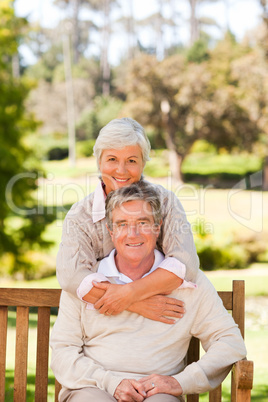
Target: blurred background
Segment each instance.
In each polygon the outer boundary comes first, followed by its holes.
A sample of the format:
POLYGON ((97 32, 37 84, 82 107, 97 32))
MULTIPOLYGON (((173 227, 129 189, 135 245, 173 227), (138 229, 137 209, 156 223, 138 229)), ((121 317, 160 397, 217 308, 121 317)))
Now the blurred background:
MULTIPOLYGON (((55 263, 64 217, 71 205, 84 197, 95 188, 98 178, 93 146, 99 130, 113 118, 129 116, 139 121, 145 128, 152 146, 151 159, 145 167, 145 177, 175 192, 181 201, 192 227, 201 266, 218 290, 230 289, 232 279, 246 279, 246 341, 250 359, 255 360, 255 383, 252 400, 268 401, 268 349, 268 166, 268 0, 44 0, 0 0, 0 284, 4 286, 59 287, 55 274, 55 263)), ((12 394, 12 372, 6 390, 12 394)), ((12 320, 10 336, 12 340, 12 320)))

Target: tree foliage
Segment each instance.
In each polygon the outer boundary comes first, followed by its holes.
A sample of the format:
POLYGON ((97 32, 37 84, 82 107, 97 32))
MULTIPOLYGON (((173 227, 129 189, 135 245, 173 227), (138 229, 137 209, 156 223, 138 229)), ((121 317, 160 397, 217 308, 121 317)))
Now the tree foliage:
POLYGON ((241 150, 246 149, 250 150, 253 143, 258 139, 259 129, 257 122, 250 113, 241 98, 241 93, 237 79, 233 73, 233 64, 237 57, 249 53, 248 49, 237 45, 232 36, 228 35, 210 54, 208 60, 201 63, 188 63, 183 55, 174 55, 159 62, 152 56, 143 56, 133 62, 130 67, 126 82, 127 102, 125 108, 125 113, 135 117, 145 125, 153 128, 157 131, 160 126, 166 140, 167 148, 177 156, 177 163, 174 172, 178 180, 183 179, 179 173, 181 163, 189 151, 194 142, 198 139, 205 139, 213 143, 217 148, 224 147, 229 150, 236 148, 241 150))
POLYGON ((9 267, 13 272, 20 269, 26 269, 27 265, 26 251, 32 249, 35 244, 46 245, 41 236, 46 224, 46 216, 38 214, 34 208, 35 203, 32 197, 33 190, 37 188, 36 180, 38 166, 34 160, 32 151, 25 144, 25 135, 36 128, 37 124, 33 116, 25 111, 25 101, 33 85, 28 80, 14 77, 12 73, 12 57, 17 51, 18 44, 26 24, 26 20, 15 17, 11 1, 0 2, 0 91, 1 95, 0 100, 0 256, 9 255, 11 263, 9 267), (8 225, 8 219, 12 216, 17 216, 16 224, 12 226, 8 225))

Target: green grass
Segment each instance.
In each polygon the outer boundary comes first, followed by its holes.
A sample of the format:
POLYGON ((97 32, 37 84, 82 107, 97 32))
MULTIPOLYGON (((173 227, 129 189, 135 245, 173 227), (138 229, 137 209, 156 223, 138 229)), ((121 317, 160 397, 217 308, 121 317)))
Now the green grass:
POLYGON ((53 175, 56 178, 73 178, 90 173, 97 173, 97 168, 96 161, 94 157, 90 157, 88 158, 81 158, 77 160, 75 167, 71 166, 68 159, 66 159, 59 161, 44 161, 43 166, 47 174, 53 175))
MULTIPOLYGON (((220 154, 215 154, 203 153, 192 153, 187 155, 182 165, 182 173, 186 175, 192 174, 193 175, 201 175, 214 176, 220 174, 227 175, 241 176, 245 175, 249 172, 255 172, 262 169, 262 161, 260 157, 253 154, 247 154, 247 153, 235 155, 226 153, 220 154)), ((152 160, 146 163, 145 174, 152 177, 164 177, 168 176, 170 170, 169 166, 167 150, 159 150, 152 152, 152 160)))
POLYGON ((237 154, 239 155, 224 154, 214 155, 202 153, 193 153, 188 155, 185 159, 182 169, 183 173, 196 173, 206 175, 212 175, 218 173, 227 173, 231 174, 244 175, 248 172, 257 171, 262 168, 262 162, 261 158, 253 154, 237 154))
MULTIPOLYGON (((248 269, 236 270, 229 270, 207 271, 205 273, 218 291, 227 290, 231 290, 232 286, 232 280, 245 280, 246 297, 253 296, 255 297, 260 296, 268 296, 268 263, 256 263, 251 265, 248 269)), ((56 276, 49 277, 38 280, 24 281, 22 280, 16 281, 9 278, 2 278, 1 283, 1 287, 16 287, 20 288, 24 287, 31 288, 60 288, 56 276)))

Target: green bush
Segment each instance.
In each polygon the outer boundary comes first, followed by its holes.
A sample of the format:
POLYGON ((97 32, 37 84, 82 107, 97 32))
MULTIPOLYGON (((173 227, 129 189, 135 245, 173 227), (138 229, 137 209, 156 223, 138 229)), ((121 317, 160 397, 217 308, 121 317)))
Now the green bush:
POLYGON ((76 147, 77 157, 89 157, 93 155, 93 149, 95 142, 95 140, 87 140, 83 141, 80 141, 76 143, 76 147))
POLYGON ((115 98, 111 97, 103 97, 96 97, 94 100, 94 105, 92 109, 84 112, 80 118, 77 124, 76 129, 77 138, 81 140, 92 139, 96 139, 99 133, 100 129, 113 119, 118 117, 122 108, 123 102, 115 98))
POLYGON ((259 260, 261 255, 267 250, 266 241, 261 241, 257 235, 253 235, 249 237, 243 237, 233 234, 232 238, 225 243, 220 245, 212 238, 210 234, 204 233, 202 226, 197 224, 195 227, 197 232, 195 238, 196 249, 200 260, 200 265, 202 269, 208 271, 221 268, 237 269, 246 267, 250 264, 259 260))
POLYGON ((48 150, 47 156, 48 160, 62 160, 68 157, 68 152, 69 154, 68 148, 64 147, 55 147, 48 150))

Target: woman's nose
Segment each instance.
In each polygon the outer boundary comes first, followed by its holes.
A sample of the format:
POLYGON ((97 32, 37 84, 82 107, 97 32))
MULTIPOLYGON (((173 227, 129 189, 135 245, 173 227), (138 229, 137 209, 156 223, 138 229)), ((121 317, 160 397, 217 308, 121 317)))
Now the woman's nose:
POLYGON ((124 174, 126 171, 126 167, 124 162, 119 162, 117 166, 117 173, 124 174))

